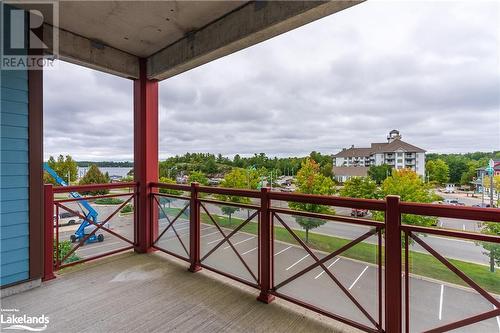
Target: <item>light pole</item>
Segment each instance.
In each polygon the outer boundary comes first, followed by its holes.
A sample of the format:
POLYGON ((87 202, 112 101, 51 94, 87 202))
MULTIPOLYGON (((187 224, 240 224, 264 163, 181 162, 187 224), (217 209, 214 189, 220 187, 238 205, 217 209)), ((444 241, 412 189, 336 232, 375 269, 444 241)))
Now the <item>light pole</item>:
MULTIPOLYGON (((490 195, 490 207, 493 207, 493 187, 494 181, 493 183, 494 167, 494 162, 491 158, 489 161, 488 167, 484 170, 489 173, 488 174, 490 178, 490 189, 489 187, 490 195)), ((484 185, 483 187, 483 194, 484 192, 484 185)), ((484 198, 484 193, 483 196, 484 198)))
POLYGON ((485 192, 484 185, 484 172, 482 169, 481 174, 481 191, 482 197, 481 202, 482 202, 481 206, 484 207, 484 190, 485 192))

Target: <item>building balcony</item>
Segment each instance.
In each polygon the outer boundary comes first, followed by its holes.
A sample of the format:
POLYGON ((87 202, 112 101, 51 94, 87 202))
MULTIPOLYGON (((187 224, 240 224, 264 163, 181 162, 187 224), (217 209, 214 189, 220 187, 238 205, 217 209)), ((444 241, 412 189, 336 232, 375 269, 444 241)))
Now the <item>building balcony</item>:
POLYGON ((355 329, 368 332, 401 332, 406 312, 411 315, 408 327, 411 332, 433 329, 443 331, 465 327, 470 332, 492 331, 498 327, 494 317, 500 316, 499 301, 494 284, 473 282, 478 278, 456 268, 457 253, 453 262, 440 253, 448 250, 434 240, 445 238, 467 241, 500 243, 498 236, 399 224, 402 214, 500 222, 500 210, 400 202, 397 197, 388 197, 384 200, 372 200, 273 192, 266 188, 260 191, 186 185, 150 183, 148 197, 149 219, 143 219, 136 183, 116 184, 45 188, 45 233, 48 240, 45 244, 44 282, 41 287, 2 299, 3 307, 20 309, 27 314, 43 314, 50 317, 48 328, 53 331, 120 331, 161 332, 175 330, 182 332, 232 331, 283 332, 350 332, 355 329), (299 202, 336 207, 336 216, 288 209, 288 202, 299 202), (429 303, 439 303, 439 292, 433 292, 446 285, 447 302, 445 320, 429 314, 429 303), (310 244, 304 238, 304 232, 297 223, 297 216, 303 222, 309 219, 324 223, 318 232, 310 230, 310 244), (111 194, 66 199, 64 194, 99 189, 111 190, 111 194), (82 201, 90 202, 101 217, 92 220, 77 210, 82 201), (63 224, 59 218, 61 211, 73 213, 82 220, 76 225, 63 224), (248 204, 218 201, 218 195, 247 197, 248 204), (99 206, 95 199, 120 198, 120 204, 99 206), (74 241, 82 222, 94 227, 74 241), (432 275, 425 266, 440 262, 440 275, 432 275), (386 213, 386 222, 371 218, 374 212, 386 213), (321 246, 325 242, 340 242, 334 246, 321 246), (467 298, 468 306, 465 310, 460 300, 467 298), (427 302, 414 302, 424 294, 427 302), (351 214, 369 210, 370 215, 351 214), (228 207, 233 208, 231 217, 227 217, 228 207), (485 301, 498 308, 481 305, 485 301), (415 267, 415 260, 425 267, 415 267), (133 208, 123 212, 129 204, 133 208), (407 239, 403 244, 401 234, 407 239))
POLYGON ((136 254, 132 252, 113 256, 83 265, 76 266, 59 274, 57 278, 38 288, 2 299, 2 308, 16 308, 28 314, 44 315, 49 317, 47 332, 190 332, 309 332, 354 331, 346 325, 327 318, 318 318, 317 314, 311 311, 306 311, 283 300, 279 300, 268 305, 255 301, 255 294, 251 288, 241 285, 235 285, 232 280, 205 270, 194 275, 188 271, 181 261, 160 252, 149 254, 136 254))

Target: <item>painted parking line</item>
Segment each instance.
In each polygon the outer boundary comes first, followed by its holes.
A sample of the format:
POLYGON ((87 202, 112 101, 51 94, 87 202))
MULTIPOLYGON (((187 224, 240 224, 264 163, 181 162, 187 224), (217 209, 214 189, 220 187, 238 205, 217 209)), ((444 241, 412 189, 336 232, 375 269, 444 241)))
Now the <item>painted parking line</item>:
POLYGON ((259 248, 257 247, 254 248, 243 253, 240 255, 245 255, 256 250, 257 249, 259 248))
POLYGON ((310 254, 307 254, 307 255, 303 257, 293 264, 286 269, 287 271, 289 270, 299 263, 303 260, 310 256, 310 254))
POLYGON ((354 281, 348 289, 349 290, 351 290, 358 281, 366 271, 367 270, 369 266, 366 266, 356 279, 354 281))
MULTIPOLYGON (((234 246, 238 245, 247 241, 255 238, 255 236, 253 236, 251 237, 246 239, 233 244, 233 246, 234 246)), ((228 249, 232 246, 229 245, 229 246, 224 247, 224 250, 228 249)))
POLYGON ((220 241, 224 239, 225 238, 219 238, 221 239, 217 239, 207 243, 208 244, 212 244, 220 241))
POLYGON ((443 302, 444 290, 444 286, 445 285, 441 284, 440 295, 439 312, 438 316, 439 320, 442 320, 442 316, 443 302))
MULTIPOLYGON (((186 235, 190 233, 190 227, 186 227, 188 228, 182 228, 181 230, 185 229, 189 229, 186 232, 178 233, 180 237, 181 236, 186 235)), ((211 226, 207 226, 209 227, 201 228, 200 231, 202 231, 207 229, 214 228, 211 226)), ((176 229, 177 231, 181 229, 176 229)))
POLYGON ((205 238, 203 237, 211 236, 211 235, 219 233, 218 229, 217 231, 207 234, 201 236, 200 238, 205 238))
MULTIPOLYGON (((328 264, 327 269, 328 269, 332 266, 341 259, 339 258, 338 258, 329 265, 328 264)), ((325 271, 323 270, 314 278, 317 279, 323 275, 324 272, 325 274, 325 271)))
POLYGON ((286 251, 292 247, 293 246, 288 246, 288 247, 282 250, 275 254, 273 255, 276 256, 286 251))

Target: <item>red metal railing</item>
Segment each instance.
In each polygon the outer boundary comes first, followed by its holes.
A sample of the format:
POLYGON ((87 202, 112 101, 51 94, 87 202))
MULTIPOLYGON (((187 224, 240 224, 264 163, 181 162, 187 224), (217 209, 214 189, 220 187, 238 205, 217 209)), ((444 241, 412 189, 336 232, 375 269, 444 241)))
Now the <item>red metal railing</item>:
MULTIPOLYGON (((55 277, 53 272, 62 268, 132 249, 136 246, 135 236, 136 230, 135 199, 137 195, 135 183, 117 183, 115 184, 105 184, 59 187, 54 187, 49 184, 44 187, 45 211, 45 246, 44 281, 55 277), (85 216, 84 212, 78 207, 81 200, 92 201, 107 198, 123 198, 122 202, 106 216, 100 216, 97 222, 85 216), (114 228, 110 226, 112 220, 126 206, 134 203, 130 216, 126 218, 131 223, 127 227, 130 234, 128 237, 121 234, 114 228), (118 190, 127 188, 129 192, 101 195, 87 196, 80 198, 56 198, 56 194, 68 194, 72 192, 84 192, 110 190, 118 190), (62 240, 60 236, 62 228, 68 228, 65 233, 73 233, 85 220, 93 230, 78 239, 68 237, 68 240, 62 240), (109 242, 104 241, 104 234, 100 238, 104 243, 89 247, 89 240, 97 236, 97 232, 104 232, 117 240, 108 246, 109 242), (79 223, 62 227, 60 223, 60 212, 66 212, 77 219, 79 223), (91 250, 95 252, 84 257, 78 257, 78 250, 91 250), (71 249, 66 249, 60 254, 61 244, 66 245, 71 241, 71 249), (101 251, 97 249, 98 245, 109 247, 109 251, 101 251), (125 246, 115 245, 116 244, 129 244, 125 246)), ((95 210, 96 205, 91 204, 95 210)))
MULTIPOLYGON (((157 194, 153 194, 153 200, 159 196, 167 196, 190 201, 190 252, 186 252, 181 258, 191 263, 191 270, 196 271, 203 267, 253 287, 260 289, 259 300, 268 303, 276 296, 363 330, 369 332, 409 332, 409 294, 408 237, 412 239, 453 272, 459 276, 473 289, 493 304, 493 310, 432 329, 431 332, 443 332, 468 325, 500 315, 499 302, 493 295, 486 291, 423 241, 417 234, 422 233, 496 243, 500 243, 500 237, 466 232, 406 225, 401 225, 402 214, 410 214, 441 217, 448 217, 481 221, 500 222, 500 210, 400 202, 398 196, 390 196, 383 200, 369 200, 274 192, 265 189, 258 191, 197 186, 151 183, 152 188, 186 191, 190 193, 190 197, 157 194), (325 264, 329 261, 370 238, 376 237, 376 311, 369 311, 360 299, 355 296, 325 264), (363 316, 364 320, 354 319, 327 309, 310 301, 305 301, 290 295, 282 289, 319 267, 322 271, 363 316), (293 228, 285 220, 284 216, 300 216, 325 220, 337 224, 353 225, 367 227, 367 231, 331 252, 320 256, 310 245, 305 243, 293 228), (275 281, 274 272, 275 265, 274 258, 275 230, 278 225, 287 231, 299 249, 303 250, 313 262, 279 282, 275 281), (364 218, 313 213, 281 208, 274 204, 278 202, 296 202, 384 212, 386 221, 377 221, 364 218), (253 272, 231 240, 233 236, 244 229, 256 216, 258 228, 258 272, 253 272), (236 261, 242 264, 253 279, 244 279, 227 270, 216 268, 203 262, 225 244, 236 256, 236 261), (226 228, 219 223, 216 216, 207 208, 207 204, 232 206, 255 211, 236 227, 226 228), (201 238, 200 233, 201 226, 208 221, 213 225, 222 237, 215 245, 200 257, 201 238), (200 193, 250 198, 254 201, 251 205, 198 197, 200 193), (406 243, 402 242, 402 233, 406 243)), ((178 254, 156 247, 179 258, 178 254)), ((170 221, 169 227, 176 221, 170 221)))
MULTIPOLYGON (((454 231, 425 227, 409 225, 402 225, 400 228, 404 236, 405 241, 404 247, 405 251, 404 266, 405 272, 404 276, 405 296, 404 306, 405 314, 405 323, 404 332, 410 332, 410 287, 409 240, 412 239, 452 272, 458 276, 465 284, 480 295, 493 306, 493 310, 488 311, 429 329, 427 332, 444 332, 453 330, 474 324, 483 321, 500 316, 500 302, 496 296, 488 292, 427 243, 422 238, 419 234, 432 235, 449 236, 455 238, 478 241, 496 243, 500 243, 500 236, 457 231, 454 231)), ((434 205, 427 205, 412 203, 400 203, 400 213, 426 216, 430 216, 466 219, 477 221, 483 221, 500 222, 500 209, 488 209, 434 205)), ((497 327, 500 331, 500 322, 497 327)))
MULTIPOLYGON (((279 297, 368 332, 410 332, 410 295, 409 239, 415 242, 491 304, 493 309, 480 314, 460 319, 428 330, 432 332, 442 332, 462 327, 500 316, 499 298, 480 286, 425 241, 419 234, 426 234, 500 244, 500 236, 479 234, 460 231, 401 224, 403 214, 466 219, 481 221, 500 222, 500 209, 464 207, 400 202, 399 197, 389 196, 384 200, 370 200, 276 192, 272 192, 265 188, 260 191, 199 186, 195 183, 188 185, 150 183, 148 193, 151 211, 156 211, 150 224, 152 244, 146 245, 189 262, 192 273, 205 268, 260 290, 258 300, 268 303, 279 297), (377 271, 373 274, 373 298, 369 304, 343 283, 338 271, 331 269, 327 263, 367 241, 375 250, 373 263, 370 268, 377 271), (290 223, 290 216, 320 219, 337 226, 354 226, 364 231, 331 251, 321 253, 304 241, 297 230, 290 223), (336 306, 329 307, 312 299, 302 299, 290 294, 293 284, 314 270, 320 271, 333 288, 346 299, 353 310, 361 313, 359 317, 350 316, 336 306), (275 260, 275 245, 281 242, 275 234, 280 227, 280 235, 287 233, 289 241, 295 244, 294 249, 306 255, 311 262, 300 268, 279 281, 275 279, 275 270, 278 264, 275 260), (313 213, 282 208, 278 203, 295 202, 383 212, 385 221, 377 221, 366 218, 313 213), (248 210, 247 217, 239 217, 235 223, 225 223, 216 211, 225 206, 248 210), (230 265, 239 264, 246 277, 234 271, 216 255, 222 248, 232 255, 230 265), (251 241, 256 241, 255 247, 242 253, 237 245, 245 240, 251 236, 251 241), (223 201, 224 197, 239 197, 248 199, 223 201), (243 241, 234 242, 235 236, 246 235, 243 241), (170 204, 175 201, 177 206, 172 208, 164 206, 166 201, 170 204), (216 239, 209 242, 205 241, 209 233, 216 239)), ((53 200, 54 193, 83 190, 133 187, 134 191, 128 200, 136 199, 135 183, 61 188, 54 189, 50 186, 45 187, 46 204, 45 208, 46 230, 46 266, 57 269, 67 265, 58 260, 52 260, 54 206, 59 210, 74 199, 53 200)), ((135 238, 126 240, 131 246, 116 251, 120 251, 144 244, 136 244, 135 238)), ((97 228, 118 237, 104 225, 96 225, 97 228)), ((51 278, 52 272, 49 268, 45 275, 45 280, 51 278)), ((424 322, 427 318, 411 318, 424 322)), ((84 260, 96 259, 99 255, 84 260)))

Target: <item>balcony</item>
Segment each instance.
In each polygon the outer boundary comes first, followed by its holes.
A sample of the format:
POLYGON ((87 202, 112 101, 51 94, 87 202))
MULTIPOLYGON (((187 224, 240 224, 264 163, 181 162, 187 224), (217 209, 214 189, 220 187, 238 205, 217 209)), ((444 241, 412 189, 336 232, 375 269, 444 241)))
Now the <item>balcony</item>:
POLYGON ((120 330, 163 331, 175 328, 181 331, 321 331, 337 330, 344 333, 356 329, 367 332, 417 332, 431 330, 440 332, 462 328, 469 332, 484 332, 498 329, 495 317, 500 316, 500 304, 496 286, 480 284, 461 270, 462 265, 446 257, 426 236, 499 244, 500 237, 459 231, 400 224, 402 214, 500 222, 500 210, 400 202, 398 197, 388 197, 384 200, 369 200, 275 192, 265 188, 261 191, 156 183, 150 183, 148 205, 152 210, 148 225, 141 225, 136 215, 139 203, 136 183, 45 188, 45 231, 48 241, 45 246, 45 284, 40 288, 2 300, 5 307, 19 307, 30 313, 43 313, 54 319, 50 327, 56 331, 70 327, 75 330, 120 330), (67 243, 77 226, 60 225, 60 211, 72 212, 95 228, 62 252, 61 243, 67 243), (109 194, 85 197, 103 216, 98 222, 78 212, 76 203, 83 198, 65 199, 64 193, 97 190, 111 190, 109 194), (301 202, 335 207, 337 215, 312 213, 287 209, 287 202, 301 202), (304 233, 297 224, 298 218, 322 221, 330 232, 310 233, 311 241, 304 240, 304 233), (444 289, 447 295, 446 314, 437 318, 428 314, 430 304, 442 304, 444 289), (385 215, 385 220, 350 216, 351 209, 366 210, 385 215), (447 277, 442 281, 426 278, 427 264, 440 268, 447 277), (96 199, 122 198, 115 206, 96 207, 96 199), (150 235, 147 254, 135 254, 131 250, 140 251, 144 232, 150 235), (337 245, 330 248, 319 247, 317 242, 329 236, 337 245), (427 260, 415 262, 416 251, 425 252, 427 260), (102 234, 104 241, 89 242, 93 237, 102 234), (247 200, 219 201, 228 196, 247 200), (122 214, 126 205, 131 205, 130 213, 122 214), (232 217, 226 218, 228 208, 232 208, 232 217), (467 299, 468 308, 463 307, 462 299, 467 299), (52 300, 47 302, 35 302, 36 299, 52 300))
POLYGON ((247 332, 251 331, 266 332, 272 331, 279 332, 307 331, 312 332, 331 332, 332 328, 345 332, 354 331, 346 325, 323 318, 312 312, 306 311, 281 300, 268 305, 256 301, 251 289, 241 285, 236 286, 231 280, 205 270, 194 275, 188 271, 182 262, 172 257, 158 253, 140 255, 132 252, 110 257, 68 269, 42 287, 2 299, 2 308, 19 308, 29 314, 44 314, 50 318, 47 332, 166 332, 174 329, 179 332, 247 332), (34 300, 46 300, 42 302, 34 300))

